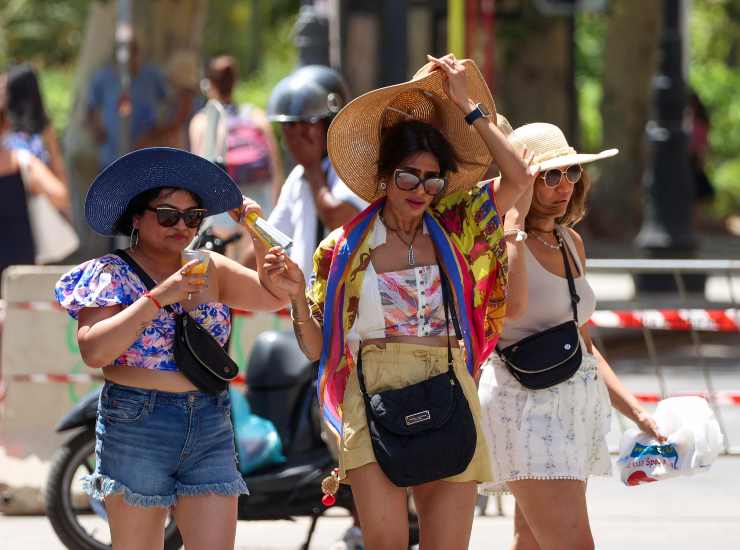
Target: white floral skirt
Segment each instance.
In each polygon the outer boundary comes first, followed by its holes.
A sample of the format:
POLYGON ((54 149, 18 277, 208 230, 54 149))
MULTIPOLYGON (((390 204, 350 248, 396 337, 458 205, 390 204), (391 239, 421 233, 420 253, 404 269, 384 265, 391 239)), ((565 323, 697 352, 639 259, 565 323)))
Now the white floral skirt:
POLYGON ((611 406, 607 388, 597 372, 597 360, 593 355, 584 353, 582 364, 574 376, 565 382, 543 390, 531 390, 524 387, 513 377, 496 354, 484 364, 479 385, 479 395, 482 412, 482 429, 489 443, 494 481, 479 485, 479 493, 486 494, 509 492, 505 482, 526 479, 570 479, 585 480, 590 476, 611 474, 611 464, 605 439, 610 428, 611 406))

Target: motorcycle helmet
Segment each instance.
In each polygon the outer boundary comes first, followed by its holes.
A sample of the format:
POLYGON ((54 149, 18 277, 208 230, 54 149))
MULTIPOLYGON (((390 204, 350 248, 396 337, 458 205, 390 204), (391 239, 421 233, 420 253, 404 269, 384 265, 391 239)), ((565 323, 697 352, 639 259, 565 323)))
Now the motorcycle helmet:
POLYGON ((349 97, 347 87, 339 73, 328 67, 317 65, 310 65, 298 69, 280 81, 272 91, 268 104, 267 114, 270 121, 279 122, 292 122, 303 121, 312 123, 327 118, 333 117, 346 103, 349 97))

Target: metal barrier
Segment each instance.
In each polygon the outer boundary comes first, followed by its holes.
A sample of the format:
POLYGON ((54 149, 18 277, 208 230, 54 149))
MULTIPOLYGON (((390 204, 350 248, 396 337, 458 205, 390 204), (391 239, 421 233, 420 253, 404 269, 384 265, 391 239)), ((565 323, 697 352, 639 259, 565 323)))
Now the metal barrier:
MULTIPOLYGON (((740 392, 717 392, 712 372, 708 367, 702 349, 702 334, 709 332, 740 333, 740 310, 736 308, 740 302, 740 260, 688 260, 596 259, 587 261, 587 272, 590 276, 607 275, 630 275, 663 274, 672 277, 677 292, 641 294, 637 290, 636 299, 640 307, 627 309, 599 309, 591 319, 592 326, 612 329, 629 328, 641 330, 650 363, 654 370, 659 389, 659 395, 636 394, 644 402, 655 402, 669 396, 664 368, 659 361, 654 335, 656 331, 684 331, 689 333, 695 359, 702 372, 705 389, 680 393, 704 396, 714 411, 725 438, 725 454, 740 454, 740 448, 732 448, 729 431, 719 405, 740 404, 740 392), (685 277, 690 276, 707 275, 706 284, 702 293, 689 292, 685 277), (721 299, 710 301, 707 297, 707 289, 712 278, 716 297, 721 299), (723 281, 727 289, 716 293, 717 283, 723 281), (656 304, 660 304, 660 309, 650 308, 656 304)), ((606 351, 603 339, 596 330, 594 335, 600 350, 606 351)))

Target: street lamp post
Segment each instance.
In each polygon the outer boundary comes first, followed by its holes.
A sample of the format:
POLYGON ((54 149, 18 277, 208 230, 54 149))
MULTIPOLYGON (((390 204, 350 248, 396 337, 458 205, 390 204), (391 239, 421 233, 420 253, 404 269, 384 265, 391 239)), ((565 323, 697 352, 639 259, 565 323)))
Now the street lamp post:
MULTIPOLYGON (((663 25, 660 41, 660 63, 658 71, 653 80, 653 115, 646 128, 646 133, 651 152, 650 165, 643 179, 644 199, 644 214, 642 227, 636 239, 636 245, 652 258, 684 258, 693 255, 696 245, 692 227, 693 189, 687 149, 687 136, 684 126, 684 116, 687 96, 683 68, 682 18, 683 0, 663 0, 663 25)), ((646 291, 675 291, 675 286, 670 276, 645 275, 637 278, 638 289, 646 291)))

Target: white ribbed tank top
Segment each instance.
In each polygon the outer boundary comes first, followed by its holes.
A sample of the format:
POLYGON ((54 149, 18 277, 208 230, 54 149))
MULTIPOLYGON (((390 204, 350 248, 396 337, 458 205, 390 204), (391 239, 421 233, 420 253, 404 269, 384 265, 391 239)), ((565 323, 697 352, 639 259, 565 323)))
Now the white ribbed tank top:
MULTIPOLYGON (((528 282, 527 291, 528 295, 527 310, 521 318, 514 320, 506 318, 498 347, 504 348, 528 336, 555 326, 572 319, 573 315, 567 279, 551 273, 542 266, 525 244, 525 253, 528 282)), ((579 326, 585 324, 594 312, 596 303, 594 292, 583 274, 583 269, 577 250, 567 228, 558 228, 575 260, 581 275, 573 274, 576 291, 580 298, 578 305, 579 326)))

